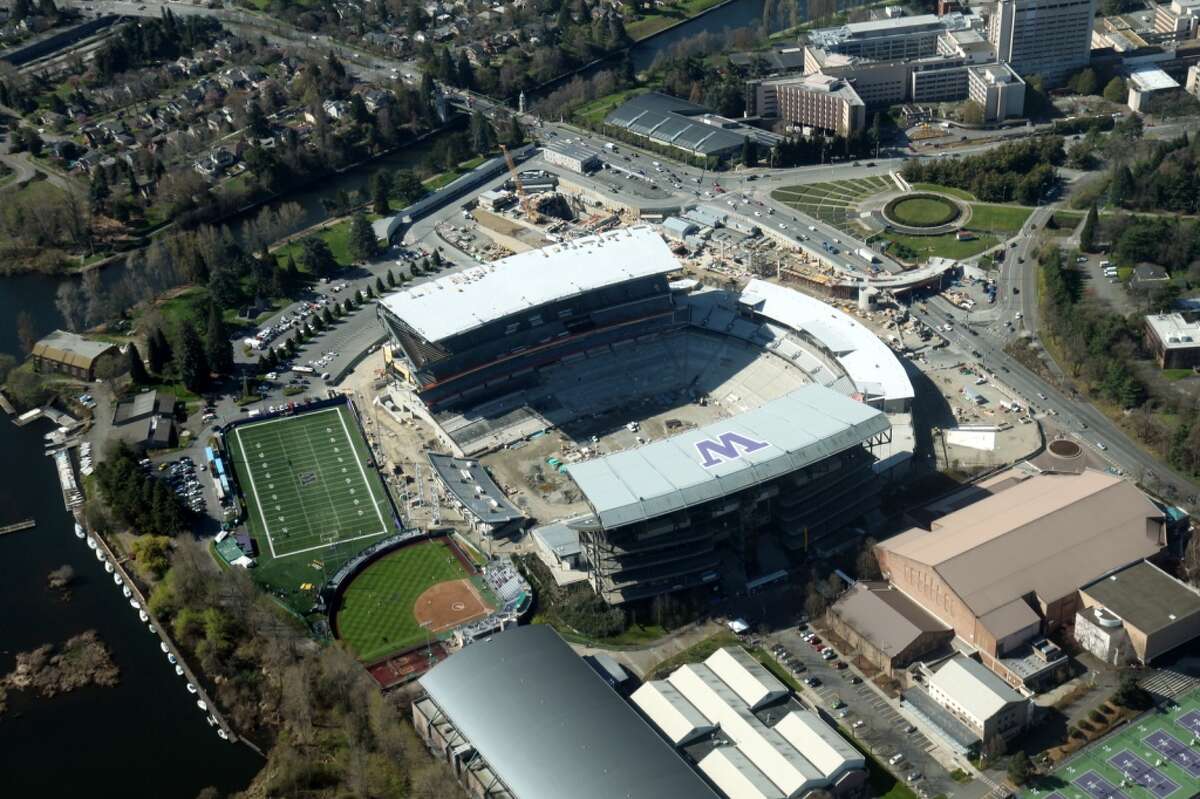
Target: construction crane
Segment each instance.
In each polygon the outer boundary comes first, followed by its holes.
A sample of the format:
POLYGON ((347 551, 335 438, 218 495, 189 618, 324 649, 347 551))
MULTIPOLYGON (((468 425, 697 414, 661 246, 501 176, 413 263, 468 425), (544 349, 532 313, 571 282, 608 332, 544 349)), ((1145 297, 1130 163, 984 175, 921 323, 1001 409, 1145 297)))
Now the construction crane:
POLYGON ((520 209, 526 216, 536 223, 541 221, 540 213, 533 207, 533 198, 525 190, 514 161, 507 147, 503 144, 499 145, 513 179, 520 209))

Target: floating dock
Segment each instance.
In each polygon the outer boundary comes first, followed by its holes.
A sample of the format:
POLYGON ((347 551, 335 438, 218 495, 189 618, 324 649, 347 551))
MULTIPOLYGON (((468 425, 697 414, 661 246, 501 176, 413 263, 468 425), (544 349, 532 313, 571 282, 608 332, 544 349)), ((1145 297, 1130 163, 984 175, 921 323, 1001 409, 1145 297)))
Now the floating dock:
POLYGON ((6 525, 0 526, 0 535, 18 532, 36 527, 37 523, 35 519, 30 518, 18 522, 6 525))

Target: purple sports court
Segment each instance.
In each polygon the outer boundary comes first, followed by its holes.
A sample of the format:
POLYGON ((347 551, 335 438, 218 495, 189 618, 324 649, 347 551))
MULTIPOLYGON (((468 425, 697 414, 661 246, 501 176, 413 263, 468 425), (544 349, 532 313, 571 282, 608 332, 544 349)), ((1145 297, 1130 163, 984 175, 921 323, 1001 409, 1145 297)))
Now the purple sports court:
POLYGON ((1161 772, 1128 750, 1124 750, 1109 758, 1108 763, 1112 766, 1128 780, 1145 789, 1159 799, 1164 799, 1178 790, 1179 785, 1168 778, 1161 772))
POLYGON ((1142 742, 1181 768, 1190 776, 1195 779, 1200 779, 1200 756, 1188 746, 1173 736, 1161 730, 1157 730, 1144 738, 1142 742))
POLYGON ((1176 723, 1187 729, 1191 733, 1196 734, 1200 734, 1200 711, 1195 710, 1191 710, 1176 719, 1176 723))
POLYGON ((1074 784, 1082 789, 1094 799, 1131 799, 1128 795, 1118 789, 1093 770, 1089 770, 1075 780, 1074 784))

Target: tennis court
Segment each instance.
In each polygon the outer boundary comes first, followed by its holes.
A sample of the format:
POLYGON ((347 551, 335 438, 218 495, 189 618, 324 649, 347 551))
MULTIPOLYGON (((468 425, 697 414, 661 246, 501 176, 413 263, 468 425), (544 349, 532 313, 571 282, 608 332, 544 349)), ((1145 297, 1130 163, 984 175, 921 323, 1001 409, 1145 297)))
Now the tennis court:
POLYGON ((300 555, 345 542, 361 541, 364 547, 371 539, 392 533, 391 512, 380 477, 369 462, 367 446, 348 407, 343 405, 295 415, 283 416, 235 427, 225 438, 240 485, 247 502, 248 523, 259 542, 260 553, 276 560, 300 555))
POLYGON ((1138 717, 1059 764, 1050 775, 1023 792, 1022 796, 1046 799, 1184 799, 1200 794, 1200 688, 1138 717))

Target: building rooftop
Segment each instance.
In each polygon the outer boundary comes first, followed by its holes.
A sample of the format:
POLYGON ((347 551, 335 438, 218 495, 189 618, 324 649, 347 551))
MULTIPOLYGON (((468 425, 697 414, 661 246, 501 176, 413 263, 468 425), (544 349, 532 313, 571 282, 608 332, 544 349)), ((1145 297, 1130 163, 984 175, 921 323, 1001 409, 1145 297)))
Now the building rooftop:
POLYGON ((155 391, 147 391, 135 395, 131 398, 118 402, 115 409, 113 423, 119 425, 127 423, 150 415, 173 416, 176 403, 176 396, 167 392, 155 391))
POLYGON ((433 668, 418 683, 516 798, 524 799, 614 799, 716 799, 717 795, 627 703, 546 624, 514 627, 466 647, 433 668))
POLYGON ((498 525, 524 518, 524 514, 508 500, 504 492, 495 482, 486 468, 476 460, 459 458, 430 452, 427 456, 431 465, 448 490, 456 497, 469 512, 482 522, 498 525))
POLYGON ((1010 703, 1025 701, 1023 697, 1014 690, 1001 678, 977 661, 962 655, 957 655, 949 660, 930 677, 929 684, 945 693, 969 715, 982 721, 990 718, 1010 703))
POLYGON ((1190 322, 1180 313, 1148 315, 1146 321, 1166 349, 1188 349, 1200 346, 1200 319, 1190 322))
POLYGON ((968 67, 969 72, 988 85, 1010 84, 1019 84, 1023 82, 1019 75, 1012 70, 1010 66, 1004 63, 991 63, 982 65, 968 67))
POLYGON ((734 121, 712 115, 707 108, 662 93, 650 92, 629 99, 606 117, 605 122, 661 143, 670 145, 703 155, 714 155, 740 148, 748 137, 767 146, 781 140, 781 136, 734 121))
POLYGON ((931 530, 915 528, 878 544, 880 549, 934 568, 951 589, 981 618, 1033 592, 1044 603, 1064 597, 1109 571, 1153 555, 1160 550, 1162 512, 1133 484, 1100 471, 1088 470, 1080 474, 1040 474, 933 521, 931 530))
POLYGON ((820 385, 810 384, 749 412, 643 446, 568 466, 568 471, 605 527, 613 528, 708 501, 802 468, 860 444, 890 429, 890 423, 884 413, 820 385))
POLYGON ((1178 82, 1169 76, 1165 71, 1158 67, 1146 65, 1147 66, 1139 66, 1129 70, 1129 79, 1134 85, 1138 91, 1145 92, 1166 90, 1180 87, 1178 82))
POLYGON ((1184 618, 1200 614, 1200 592, 1176 579, 1152 564, 1143 561, 1120 570, 1083 588, 1082 592, 1135 628, 1149 634, 1167 627, 1184 618))
POLYGON ((788 288, 759 279, 752 279, 738 301, 760 314, 795 330, 803 330, 833 353, 861 393, 890 400, 911 400, 915 393, 904 366, 885 342, 854 318, 836 309, 819 299, 788 288))
POLYGON ((827 75, 818 72, 799 77, 786 77, 764 82, 780 86, 788 86, 798 88, 805 91, 839 97, 851 105, 865 105, 860 96, 849 81, 839 77, 827 75))
POLYGON ((832 610, 881 651, 888 655, 897 655, 917 640, 922 634, 932 632, 949 632, 951 628, 941 622, 903 594, 885 583, 872 583, 858 582, 840 597, 832 610))
POLYGON ((570 143, 559 140, 553 140, 544 145, 545 150, 551 151, 582 162, 586 162, 592 159, 598 158, 597 153, 592 149, 574 143, 570 143))
POLYGON ((32 352, 33 356, 66 364, 77 368, 90 369, 98 357, 117 347, 110 342, 91 340, 77 334, 62 330, 56 330, 38 341, 34 346, 32 352))
POLYGON ((382 298, 381 304, 427 341, 435 343, 512 315, 533 310, 542 305, 634 279, 669 273, 680 266, 659 234, 647 226, 637 226, 594 235, 507 257, 486 265, 467 269, 382 298))

